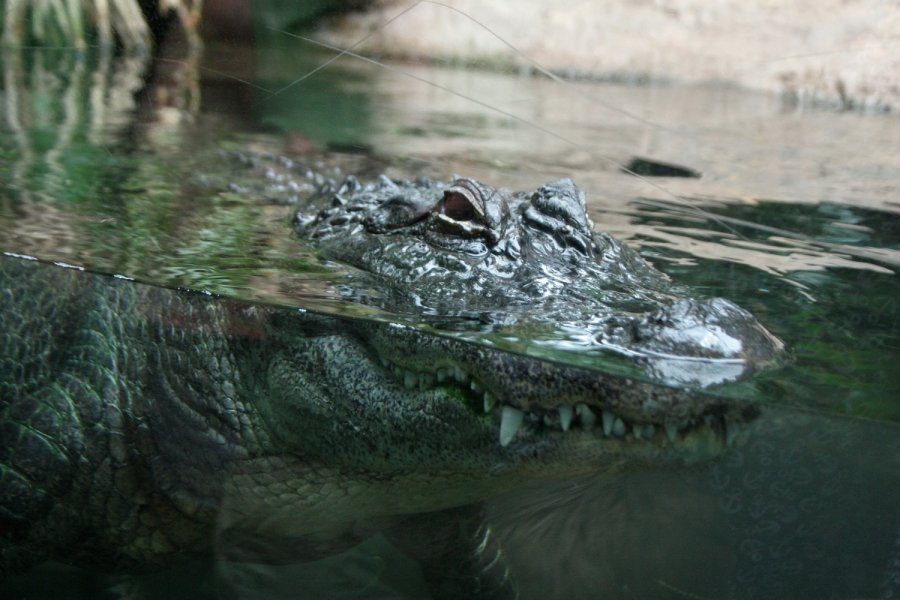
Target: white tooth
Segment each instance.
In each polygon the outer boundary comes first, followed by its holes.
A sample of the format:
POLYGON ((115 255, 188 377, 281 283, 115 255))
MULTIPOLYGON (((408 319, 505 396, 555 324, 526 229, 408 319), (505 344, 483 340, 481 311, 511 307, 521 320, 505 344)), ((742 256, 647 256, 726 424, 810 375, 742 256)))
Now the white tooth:
POLYGON ((467 380, 467 376, 465 372, 459 366, 454 366, 454 375, 456 380, 460 382, 464 382, 467 380))
POLYGON ((404 384, 407 389, 411 389, 417 386, 418 379, 414 373, 410 372, 406 372, 404 375, 404 384))
POLYGON ((479 393, 481 392, 481 388, 479 384, 476 381, 472 380, 470 386, 471 390, 475 392, 475 393, 479 393))
POLYGON ((580 416, 583 428, 590 430, 592 429, 596 421, 596 417, 590 408, 583 404, 577 404, 574 411, 580 416))
POLYGON ((678 432, 678 428, 675 424, 667 423, 665 427, 667 437, 670 442, 674 443, 676 440, 678 432))
POLYGON ((639 424, 635 423, 633 426, 633 432, 632 430, 633 435, 636 440, 640 440, 643 436, 643 427, 639 424))
POLYGON ((617 437, 623 437, 626 431, 626 427, 624 421, 620 418, 616 416, 613 426, 613 435, 617 437))
POLYGON ((508 445, 512 440, 521 426, 524 416, 523 412, 512 407, 504 406, 502 412, 499 439, 500 445, 504 447, 508 445))
POLYGON ((440 382, 444 382, 447 378, 447 372, 445 369, 441 368, 437 370, 437 381, 440 382))
POLYGON ((495 399, 489 392, 485 392, 483 400, 484 404, 484 412, 487 413, 492 409, 495 403, 495 399))
POLYGON ((610 412, 604 409, 602 412, 603 434, 607 437, 611 435, 615 418, 615 416, 610 412))
POLYGON ((655 435, 655 427, 653 424, 649 424, 643 428, 643 435, 646 440, 652 440, 655 435))
POLYGON ((573 416, 573 409, 567 406, 563 406, 559 408, 560 423, 563 431, 568 431, 570 427, 573 416))

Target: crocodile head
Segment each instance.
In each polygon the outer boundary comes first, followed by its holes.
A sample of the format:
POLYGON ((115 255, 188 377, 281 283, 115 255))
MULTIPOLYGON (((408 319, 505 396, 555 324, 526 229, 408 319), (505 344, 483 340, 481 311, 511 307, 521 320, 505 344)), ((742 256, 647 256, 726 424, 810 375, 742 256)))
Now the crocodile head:
MULTIPOLYGON (((343 289, 349 297, 413 319, 338 319, 305 313, 278 313, 268 325, 264 386, 258 393, 260 411, 275 439, 293 454, 339 471, 342 484, 325 512, 303 512, 302 523, 356 520, 375 511, 410 513, 467 504, 534 478, 578 475, 645 465, 683 464, 716 456, 755 424, 759 409, 753 403, 715 395, 697 387, 738 377, 752 367, 773 360, 782 347, 750 314, 724 299, 695 300, 611 236, 594 232, 585 212, 583 195, 568 179, 549 184, 530 194, 506 192, 463 178, 447 186, 426 181, 396 182, 383 178, 365 186, 352 178, 313 197, 296 213, 295 228, 326 259, 351 267, 343 289), (500 349, 493 342, 510 332, 532 340, 589 339, 590 345, 632 356, 647 373, 578 366, 500 349), (500 335, 482 343, 470 343, 486 329, 500 335)), ((266 517, 276 532, 299 515, 296 504, 286 504, 284 518, 266 517)))
POLYGON ((351 176, 338 188, 327 187, 299 210, 295 218, 295 229, 314 244, 324 258, 355 267, 342 289, 348 297, 400 314, 412 315, 445 329, 490 330, 509 336, 575 344, 596 351, 612 351, 637 363, 650 378, 663 382, 703 387, 739 378, 754 368, 776 362, 783 345, 747 312, 726 299, 697 299, 644 261, 637 253, 607 234, 595 231, 586 213, 583 193, 568 178, 550 183, 531 193, 513 193, 460 177, 448 185, 421 179, 414 182, 396 182, 382 176, 376 183, 364 185, 351 176))

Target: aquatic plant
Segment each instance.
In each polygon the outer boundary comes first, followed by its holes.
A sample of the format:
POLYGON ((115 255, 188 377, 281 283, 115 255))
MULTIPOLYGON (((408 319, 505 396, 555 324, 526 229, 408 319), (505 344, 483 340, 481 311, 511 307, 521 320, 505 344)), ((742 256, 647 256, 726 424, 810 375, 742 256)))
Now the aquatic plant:
MULTIPOLYGON (((62 45, 83 49, 93 45, 108 49, 114 48, 118 43, 126 52, 148 54, 154 44, 147 16, 138 0, 8 0, 0 5, 4 7, 3 44, 7 47, 18 47, 28 43, 40 45, 62 45)), ((198 43, 197 29, 203 0, 151 0, 148 4, 148 13, 156 10, 161 17, 174 12, 192 43, 198 43)))

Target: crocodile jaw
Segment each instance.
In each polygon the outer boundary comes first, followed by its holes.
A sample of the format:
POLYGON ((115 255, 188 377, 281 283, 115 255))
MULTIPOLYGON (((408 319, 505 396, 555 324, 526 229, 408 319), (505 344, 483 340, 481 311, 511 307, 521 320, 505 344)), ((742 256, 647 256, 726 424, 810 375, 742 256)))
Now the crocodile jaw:
MULTIPOLYGON (((564 398, 547 393, 540 399, 513 398, 491 390, 497 388, 497 384, 484 383, 463 367, 445 363, 431 371, 415 371, 381 358, 381 364, 409 393, 445 390, 452 396, 467 404, 474 413, 483 413, 483 420, 495 430, 498 444, 502 448, 519 445, 536 444, 561 435, 575 437, 581 433, 585 439, 601 441, 623 455, 635 449, 642 454, 663 454, 667 448, 683 455, 690 447, 699 456, 716 453, 746 437, 748 423, 756 413, 752 408, 739 415, 727 415, 727 411, 718 410, 698 411, 696 415, 676 419, 634 419, 619 413, 601 401, 591 402, 586 397, 584 402, 567 404, 564 398)), ((567 368, 559 366, 561 377, 567 368)))

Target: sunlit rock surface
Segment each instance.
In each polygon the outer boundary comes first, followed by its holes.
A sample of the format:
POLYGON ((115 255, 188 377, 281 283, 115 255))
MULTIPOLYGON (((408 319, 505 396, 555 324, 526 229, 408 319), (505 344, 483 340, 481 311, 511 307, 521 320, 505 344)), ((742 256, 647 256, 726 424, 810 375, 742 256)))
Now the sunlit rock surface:
POLYGON ((486 3, 473 0, 450 0, 440 3, 422 2, 380 30, 375 29, 411 6, 410 1, 380 0, 370 12, 343 17, 320 35, 322 39, 345 48, 372 34, 354 50, 373 52, 381 56, 411 57, 524 68, 538 65, 559 73, 585 77, 639 82, 649 80, 691 82, 722 81, 779 94, 802 103, 822 103, 846 109, 897 110, 900 106, 900 5, 872 0, 850 3, 834 0, 775 3, 758 0, 728 0, 713 3, 696 0, 662 0, 641 3, 613 0, 600 4, 584 0, 560 3, 549 0, 486 3))

